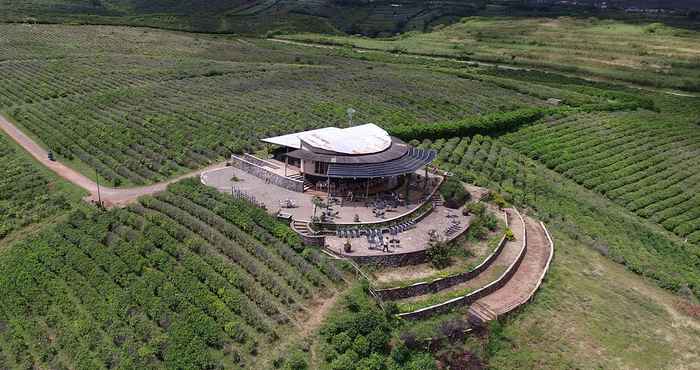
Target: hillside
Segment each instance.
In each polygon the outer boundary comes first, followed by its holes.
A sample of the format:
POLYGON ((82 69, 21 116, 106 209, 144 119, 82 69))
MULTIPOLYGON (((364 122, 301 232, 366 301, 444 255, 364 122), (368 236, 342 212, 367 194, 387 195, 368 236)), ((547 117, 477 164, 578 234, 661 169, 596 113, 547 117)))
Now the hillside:
POLYGON ((452 25, 427 33, 410 33, 395 38, 383 39, 305 34, 284 36, 286 39, 356 47, 365 49, 456 58, 484 63, 509 65, 515 67, 530 68, 636 85, 696 91, 700 90, 698 62, 700 51, 697 47, 700 33, 648 21, 623 22, 593 18, 558 17, 553 18, 468 17, 452 25))
POLYGON ((472 14, 483 4, 482 0, 457 1, 451 0, 429 1, 420 0, 378 1, 293 0, 175 1, 104 0, 100 1, 51 0, 47 1, 26 0, 20 1, 2 0, 0 4, 0 20, 21 21, 28 17, 44 22, 86 22, 91 23, 140 25, 201 32, 217 32, 251 34, 263 34, 269 31, 300 31, 361 33, 370 35, 389 34, 414 29, 422 29, 447 18, 472 14))
POLYGON ((323 50, 311 50, 260 39, 234 39, 150 30, 97 26, 46 26, 0 25, 0 60, 0 71, 7 82, 0 87, 0 110, 62 161, 90 177, 98 173, 104 184, 118 187, 158 182, 226 158, 231 153, 259 149, 259 138, 316 127, 345 124, 347 107, 352 106, 358 111, 356 120, 369 120, 387 127, 402 123, 456 119, 465 115, 543 105, 543 100, 479 81, 457 80, 451 76, 429 70, 351 60, 330 54, 323 50))
POLYGON ((138 204, 104 213, 92 210, 73 212, 67 221, 16 244, 0 256, 0 290, 4 293, 0 305, 0 367, 23 368, 34 366, 49 368, 65 367, 87 369, 116 367, 153 368, 208 368, 216 364, 247 367, 276 359, 280 350, 301 336, 301 327, 312 315, 320 300, 329 298, 342 280, 341 274, 314 251, 308 251, 303 259, 297 252, 302 250, 291 231, 262 210, 204 187, 196 181, 187 180, 171 186, 167 192, 143 199, 138 204))
POLYGON ((698 14, 689 11, 700 9, 695 2, 684 0, 669 1, 633 0, 604 2, 609 8, 602 9, 600 1, 588 1, 566 2, 562 1, 478 0, 301 0, 215 0, 177 1, 107 0, 0 0, 0 21, 20 22, 105 24, 142 26, 200 32, 232 33, 250 35, 261 35, 272 33, 311 32, 357 34, 372 36, 388 36, 407 31, 427 31, 437 25, 454 23, 464 16, 481 15, 521 15, 526 16, 575 15, 618 18, 635 20, 644 17, 695 28, 694 22, 698 14), (674 14, 664 13, 624 13, 627 8, 654 9, 660 7, 673 10, 674 14))
MULTIPOLYGON (((0 230, 8 235, 0 246, 0 368, 132 368, 437 369, 437 363, 503 369, 562 368, 699 369, 700 229, 698 119, 700 115, 697 32, 663 25, 566 18, 479 18, 427 32, 382 39, 302 34, 267 39, 103 25, 0 24, 0 112, 63 163, 105 185, 124 189, 171 180, 240 152, 269 153, 259 138, 324 126, 347 127, 347 107, 357 109, 353 122, 373 122, 418 147, 437 150, 436 166, 468 184, 491 189, 490 210, 503 206, 545 224, 554 241, 554 259, 539 292, 522 309, 463 339, 468 306, 416 322, 392 315, 446 301, 500 275, 514 257, 509 253, 480 279, 416 299, 379 305, 355 270, 312 247, 304 248, 294 231, 261 209, 189 178, 120 208, 104 211, 80 201, 80 192, 31 160, 22 148, 0 134, 0 230)), ((458 240, 464 259, 444 269, 426 263, 397 269, 367 268, 369 274, 395 275, 405 285, 471 268, 489 253, 508 230, 497 219, 480 252, 470 232, 458 240)), ((165 2, 93 2, 80 5, 113 20, 142 7, 165 13, 165 2)), ((265 9, 237 7, 236 13, 270 14, 282 1, 265 9)), ((56 12, 72 12, 59 0, 40 3, 56 12)), ((225 2, 208 2, 210 12, 224 12, 225 2)), ((278 16, 274 23, 305 18, 278 16)))

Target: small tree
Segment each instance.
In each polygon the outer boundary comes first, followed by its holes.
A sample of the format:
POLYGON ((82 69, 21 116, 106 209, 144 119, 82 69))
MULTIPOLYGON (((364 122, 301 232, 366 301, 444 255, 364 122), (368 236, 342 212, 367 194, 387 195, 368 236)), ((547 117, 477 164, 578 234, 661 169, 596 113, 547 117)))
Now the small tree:
POLYGON ((438 240, 430 243, 430 247, 426 250, 426 254, 430 260, 433 266, 438 269, 442 269, 450 265, 450 249, 447 243, 442 240, 438 240))
POLYGON ((465 190, 463 185, 460 181, 453 177, 448 177, 445 181, 440 188, 440 193, 445 200, 445 206, 449 208, 455 209, 459 208, 464 205, 466 201, 470 200, 470 194, 465 190))
POLYGON ((323 207, 323 201, 320 197, 316 196, 314 196, 311 201, 313 205, 313 215, 312 219, 316 219, 316 216, 317 208, 319 208, 323 207))

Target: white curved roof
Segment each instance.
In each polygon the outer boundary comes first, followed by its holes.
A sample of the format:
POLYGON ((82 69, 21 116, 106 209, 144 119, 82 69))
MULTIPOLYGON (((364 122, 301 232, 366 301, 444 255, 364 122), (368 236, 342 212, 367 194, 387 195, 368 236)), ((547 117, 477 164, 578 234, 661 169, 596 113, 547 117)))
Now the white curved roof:
POLYGON ((392 139, 385 130, 372 123, 343 129, 334 127, 330 127, 263 139, 264 143, 265 142, 297 149, 301 149, 301 140, 313 147, 333 152, 352 155, 361 154, 370 154, 380 152, 388 149, 391 145, 392 139))

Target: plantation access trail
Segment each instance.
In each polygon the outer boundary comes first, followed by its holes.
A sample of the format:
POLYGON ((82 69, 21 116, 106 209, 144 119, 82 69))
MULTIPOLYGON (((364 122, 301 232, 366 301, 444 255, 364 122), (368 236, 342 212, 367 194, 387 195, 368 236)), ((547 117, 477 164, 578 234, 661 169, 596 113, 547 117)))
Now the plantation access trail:
MULTIPOLYGON (((48 159, 48 152, 24 133, 4 116, 0 114, 0 128, 11 138, 34 157, 37 161, 54 172, 61 177, 83 189, 91 194, 83 199, 87 201, 96 201, 98 198, 98 188, 97 183, 75 170, 57 161, 52 161, 48 159)), ((167 186, 172 183, 187 178, 197 176, 203 172, 222 166, 220 163, 185 174, 172 179, 146 186, 129 188, 115 188, 99 186, 99 195, 106 207, 122 206, 135 201, 141 196, 153 194, 166 190, 167 186)))

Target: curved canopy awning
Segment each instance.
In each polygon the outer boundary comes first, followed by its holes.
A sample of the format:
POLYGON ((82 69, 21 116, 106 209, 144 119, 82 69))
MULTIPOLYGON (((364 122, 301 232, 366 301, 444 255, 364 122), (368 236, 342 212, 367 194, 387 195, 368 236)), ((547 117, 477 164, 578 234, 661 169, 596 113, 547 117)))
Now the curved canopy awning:
POLYGON ((330 163, 328 170, 328 177, 335 178, 373 178, 395 176, 412 173, 432 162, 436 156, 435 150, 424 150, 411 147, 407 154, 397 159, 381 163, 363 164, 346 164, 330 163))

